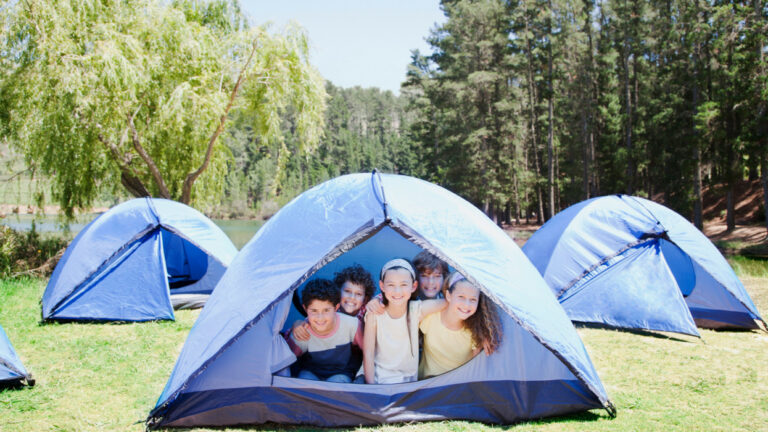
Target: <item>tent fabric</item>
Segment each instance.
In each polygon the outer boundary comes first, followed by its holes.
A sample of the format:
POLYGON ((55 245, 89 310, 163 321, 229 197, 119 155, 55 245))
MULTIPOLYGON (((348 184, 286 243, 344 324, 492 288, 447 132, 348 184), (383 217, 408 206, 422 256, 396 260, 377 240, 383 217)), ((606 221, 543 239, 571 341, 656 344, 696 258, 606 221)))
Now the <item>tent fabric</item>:
POLYGON ((30 384, 35 383, 31 379, 31 377, 24 367, 22 363, 3 328, 0 325, 0 387, 12 386, 21 383, 25 381, 30 384))
POLYGON ((406 176, 372 174, 345 175, 319 185, 301 194, 272 217, 240 252, 218 284, 187 339, 168 382, 147 422, 150 427, 183 426, 216 426, 272 422, 326 426, 344 426, 456 418, 501 423, 603 407, 613 409, 578 334, 536 270, 507 235, 468 202, 436 185, 406 176), (411 258, 421 250, 430 250, 473 281, 500 307, 505 333, 500 350, 489 356, 479 355, 463 366, 440 376, 411 383, 380 385, 320 383, 284 376, 284 369, 296 360, 279 332, 292 322, 292 295, 314 277, 331 277, 335 271, 357 262, 376 277, 383 262, 394 257, 411 258))
POLYGON ((658 330, 698 335, 695 325, 708 328, 738 327, 745 328, 758 328, 756 320, 762 320, 744 287, 724 258, 710 241, 683 217, 662 205, 642 198, 624 195, 615 195, 595 198, 578 203, 562 211, 541 227, 523 246, 523 251, 542 275, 572 320, 624 328, 658 330))
POLYGON ((139 321, 174 318, 170 295, 175 293, 184 294, 209 294, 238 251, 224 232, 200 212, 183 204, 169 200, 150 198, 138 198, 117 205, 95 219, 78 234, 67 249, 53 272, 42 298, 43 319, 82 320, 110 320, 139 321))

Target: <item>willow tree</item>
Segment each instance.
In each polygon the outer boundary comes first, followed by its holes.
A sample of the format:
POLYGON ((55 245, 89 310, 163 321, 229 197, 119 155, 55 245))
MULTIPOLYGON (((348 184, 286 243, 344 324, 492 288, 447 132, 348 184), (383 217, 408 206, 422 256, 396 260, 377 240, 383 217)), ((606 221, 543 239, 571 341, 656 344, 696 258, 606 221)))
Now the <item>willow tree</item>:
POLYGON ((186 203, 206 203, 220 195, 229 152, 218 140, 233 109, 255 112, 253 127, 261 141, 274 142, 282 140, 281 114, 291 107, 305 151, 315 146, 321 133, 326 94, 320 77, 307 61, 307 40, 299 28, 273 34, 265 27, 248 28, 236 1, 154 0, 22 0, 1 6, 0 61, 0 135, 25 154, 27 165, 51 178, 52 195, 70 218, 76 208, 88 207, 104 191, 116 192, 121 186, 131 195, 169 198, 186 203))

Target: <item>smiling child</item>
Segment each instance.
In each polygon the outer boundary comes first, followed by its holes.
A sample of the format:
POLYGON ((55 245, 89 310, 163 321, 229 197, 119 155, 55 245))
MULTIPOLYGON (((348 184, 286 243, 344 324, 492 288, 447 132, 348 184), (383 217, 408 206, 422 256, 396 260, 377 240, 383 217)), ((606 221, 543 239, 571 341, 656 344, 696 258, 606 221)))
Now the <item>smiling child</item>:
POLYGON ((340 306, 340 294, 338 289, 331 281, 324 279, 314 279, 307 283, 301 295, 302 304, 307 314, 307 318, 309 338, 305 340, 297 339, 292 332, 285 338, 298 360, 296 366, 298 378, 350 383, 361 364, 360 352, 363 337, 362 324, 359 319, 337 312, 340 306))

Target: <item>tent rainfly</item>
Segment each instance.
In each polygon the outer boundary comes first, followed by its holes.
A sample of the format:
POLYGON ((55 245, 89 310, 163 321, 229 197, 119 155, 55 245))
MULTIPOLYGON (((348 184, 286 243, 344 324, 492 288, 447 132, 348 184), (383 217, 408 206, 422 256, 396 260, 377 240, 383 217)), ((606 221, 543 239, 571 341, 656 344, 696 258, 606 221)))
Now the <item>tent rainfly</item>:
POLYGON ((271 422, 320 426, 345 426, 447 419, 463 419, 494 423, 503 423, 601 408, 614 412, 599 378, 574 327, 542 279, 511 238, 471 204, 443 188, 415 178, 374 173, 340 176, 304 192, 272 217, 245 246, 224 275, 190 333, 165 388, 146 422, 150 428, 257 424, 271 422), (291 323, 292 295, 313 277, 326 277, 356 262, 375 275, 386 261, 394 257, 412 257, 423 249, 435 254, 476 285, 499 307, 504 333, 500 348, 490 356, 480 354, 460 367, 439 376, 411 383, 369 385, 309 381, 279 374, 296 359, 279 332, 291 323))
POLYGON ((35 381, 26 370, 2 327, 0 325, 0 388, 11 387, 27 383, 26 384, 34 387, 35 381))
POLYGON ((138 198, 117 205, 95 219, 80 232, 67 249, 53 272, 42 299, 42 315, 45 320, 145 321, 152 320, 174 319, 173 306, 201 307, 238 251, 224 232, 200 212, 183 204, 165 199, 138 198))
POLYGON ((744 287, 722 255, 706 237, 683 217, 662 205, 642 198, 624 195, 615 195, 595 198, 578 203, 560 212, 540 228, 524 245, 523 251, 542 275, 573 321, 623 328, 656 330, 699 335, 696 327, 756 329, 762 319, 744 287))

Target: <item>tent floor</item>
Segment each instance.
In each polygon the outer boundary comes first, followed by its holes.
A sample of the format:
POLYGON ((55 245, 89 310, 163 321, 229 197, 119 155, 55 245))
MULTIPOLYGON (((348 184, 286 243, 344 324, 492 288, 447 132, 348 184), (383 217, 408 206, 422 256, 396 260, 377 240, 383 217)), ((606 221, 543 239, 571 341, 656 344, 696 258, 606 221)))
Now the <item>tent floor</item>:
POLYGON ((209 294, 171 294, 171 301, 174 309, 178 310, 183 309, 191 309, 202 308, 205 304, 210 296, 209 294))

